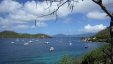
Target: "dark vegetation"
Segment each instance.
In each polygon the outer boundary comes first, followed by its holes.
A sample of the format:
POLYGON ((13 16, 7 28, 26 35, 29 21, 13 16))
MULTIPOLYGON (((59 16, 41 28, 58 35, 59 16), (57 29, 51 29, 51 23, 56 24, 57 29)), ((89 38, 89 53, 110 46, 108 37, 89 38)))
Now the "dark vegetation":
MULTIPOLYGON (((109 59, 107 54, 103 53, 106 52, 103 50, 108 50, 110 48, 109 45, 105 45, 103 46, 98 48, 92 51, 87 53, 86 55, 79 59, 75 59, 67 55, 64 55, 60 61, 60 63, 58 64, 110 64, 110 60, 109 62, 110 59, 109 59)), ((110 53, 108 52, 107 52, 105 53, 110 53)))
POLYGON ((103 46, 94 50, 95 51, 90 52, 83 57, 81 64, 110 64, 112 62, 108 61, 111 59, 109 59, 107 54, 105 54, 110 52, 105 51, 107 52, 104 51, 107 50, 111 47, 107 45, 104 46, 103 46))
POLYGON ((90 37, 89 41, 93 41, 96 42, 94 41, 101 42, 108 42, 108 44, 111 40, 110 39, 110 28, 109 27, 99 32, 95 35, 90 37))
POLYGON ((0 38, 50 38, 52 37, 45 34, 25 34, 17 33, 13 31, 4 31, 0 32, 0 38))

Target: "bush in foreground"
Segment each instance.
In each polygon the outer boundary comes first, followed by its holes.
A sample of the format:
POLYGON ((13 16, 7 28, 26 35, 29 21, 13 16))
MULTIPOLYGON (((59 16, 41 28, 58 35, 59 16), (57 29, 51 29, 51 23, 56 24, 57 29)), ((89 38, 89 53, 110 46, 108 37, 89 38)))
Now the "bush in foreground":
POLYGON ((111 47, 108 45, 104 45, 106 46, 103 46, 92 51, 83 56, 82 58, 78 59, 73 58, 67 55, 64 55, 61 59, 59 64, 110 64, 109 58, 108 57, 106 53, 105 55, 105 51, 107 53, 109 48, 111 47))

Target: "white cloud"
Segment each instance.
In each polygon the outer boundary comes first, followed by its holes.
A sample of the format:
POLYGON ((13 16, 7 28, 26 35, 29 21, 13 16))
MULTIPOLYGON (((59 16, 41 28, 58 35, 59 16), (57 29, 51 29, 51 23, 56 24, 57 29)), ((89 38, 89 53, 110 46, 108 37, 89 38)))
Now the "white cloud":
POLYGON ((102 24, 92 26, 92 25, 89 24, 83 27, 85 28, 81 31, 88 33, 95 33, 100 31, 106 28, 108 26, 105 26, 102 24))
POLYGON ((13 28, 20 29, 28 29, 30 27, 27 25, 18 25, 13 28))
POLYGON ((94 12, 89 12, 87 15, 88 18, 95 19, 104 19, 108 18, 106 13, 99 12, 97 11, 92 11, 94 12))
POLYGON ((41 21, 37 22, 36 26, 39 27, 46 27, 48 25, 44 22, 39 22, 41 21))
POLYGON ((30 14, 23 10, 19 10, 14 13, 9 14, 9 18, 16 21, 31 21, 37 18, 36 17, 36 16, 32 14, 30 14), (18 13, 17 14, 17 12, 18 12, 18 13))
POLYGON ((15 1, 9 0, 3 0, 0 4, 0 11, 1 13, 8 12, 12 12, 17 10, 21 8, 22 6, 22 5, 15 1))
MULTIPOLYGON (((41 20, 41 24, 39 21, 37 24, 37 26, 42 27, 46 27, 47 25, 45 22, 45 20, 50 20, 55 18, 55 16, 51 15, 53 16, 41 17, 40 18, 36 16, 41 16, 43 14, 47 14, 51 12, 52 11, 57 8, 57 3, 55 2, 52 7, 49 8, 51 9, 45 10, 49 5, 48 6, 46 2, 41 2, 36 5, 36 2, 34 0, 25 2, 24 5, 14 0, 2 0, 0 3, 0 14, 4 14, 5 17, 4 18, 0 17, 0 25, 7 26, 12 26, 16 23, 20 23, 20 25, 23 23, 28 23, 35 20, 35 19, 40 20, 41 20), (7 16, 6 14, 7 12, 7 16)), ((98 6, 93 2, 90 0, 84 0, 83 2, 81 1, 78 3, 76 4, 75 2, 75 6, 73 12, 74 13, 85 13, 93 11, 98 11, 100 9, 99 6, 98 6)), ((67 5, 69 4, 66 4, 64 5, 59 9, 58 14, 59 17, 63 17, 67 16, 70 12, 69 7, 67 5)), ((113 3, 113 0, 105 1, 103 0, 105 5, 108 5, 109 3, 113 3)), ((24 26, 20 27, 20 28, 24 27, 25 29, 25 26, 24 26)), ((99 18, 102 16, 97 17, 99 18)), ((32 27, 34 28, 33 25, 32 27)), ((102 15, 104 15, 103 13, 102 15)))

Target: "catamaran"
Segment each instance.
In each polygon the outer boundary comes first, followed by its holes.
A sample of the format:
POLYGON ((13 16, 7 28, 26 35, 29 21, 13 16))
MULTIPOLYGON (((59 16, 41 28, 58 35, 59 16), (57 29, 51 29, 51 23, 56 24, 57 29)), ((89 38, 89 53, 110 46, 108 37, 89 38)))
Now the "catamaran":
POLYGON ((54 47, 49 47, 51 48, 48 50, 53 51, 55 50, 54 47))

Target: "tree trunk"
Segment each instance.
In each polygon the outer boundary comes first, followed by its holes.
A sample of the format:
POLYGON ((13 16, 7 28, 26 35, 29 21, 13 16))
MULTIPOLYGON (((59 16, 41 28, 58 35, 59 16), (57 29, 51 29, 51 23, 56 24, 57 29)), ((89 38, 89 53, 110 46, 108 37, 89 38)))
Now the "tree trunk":
POLYGON ((113 19, 111 19, 110 26, 110 30, 111 42, 110 41, 111 49, 111 57, 110 60, 111 58, 111 63, 113 64, 113 19))

